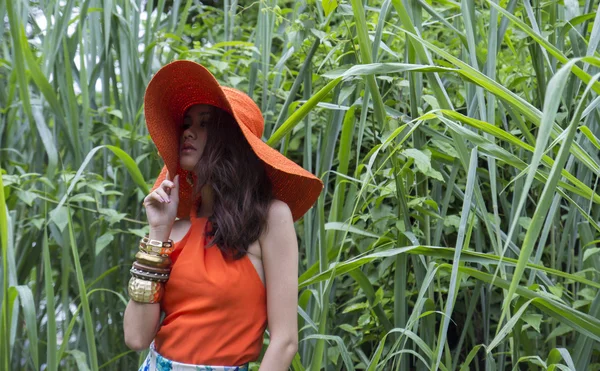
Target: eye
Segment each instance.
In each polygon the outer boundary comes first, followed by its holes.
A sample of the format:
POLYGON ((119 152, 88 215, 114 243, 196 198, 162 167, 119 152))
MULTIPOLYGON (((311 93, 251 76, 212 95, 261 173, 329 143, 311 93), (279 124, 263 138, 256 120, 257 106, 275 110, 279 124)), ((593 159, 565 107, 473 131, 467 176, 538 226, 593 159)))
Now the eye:
POLYGON ((206 127, 209 123, 211 118, 211 115, 208 113, 203 113, 198 116, 199 125, 202 128, 206 127))
POLYGON ((184 121, 182 127, 183 132, 191 126, 191 119, 187 117, 183 119, 185 120, 184 121))

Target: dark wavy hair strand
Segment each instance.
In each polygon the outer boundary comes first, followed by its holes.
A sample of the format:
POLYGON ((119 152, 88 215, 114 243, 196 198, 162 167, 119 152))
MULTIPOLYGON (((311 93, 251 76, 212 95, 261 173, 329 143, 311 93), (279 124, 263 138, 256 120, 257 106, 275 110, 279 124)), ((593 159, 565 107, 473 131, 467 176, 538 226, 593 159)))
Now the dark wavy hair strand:
POLYGON ((211 185, 214 195, 213 214, 208 218, 212 225, 212 230, 207 231, 207 237, 213 237, 208 246, 215 245, 228 256, 238 259, 246 255, 249 245, 257 240, 266 227, 269 206, 273 198, 272 185, 267 175, 264 163, 257 156, 248 143, 233 117, 218 108, 214 108, 212 121, 207 127, 207 142, 202 156, 195 169, 198 181, 193 185, 196 195, 206 183, 211 185))

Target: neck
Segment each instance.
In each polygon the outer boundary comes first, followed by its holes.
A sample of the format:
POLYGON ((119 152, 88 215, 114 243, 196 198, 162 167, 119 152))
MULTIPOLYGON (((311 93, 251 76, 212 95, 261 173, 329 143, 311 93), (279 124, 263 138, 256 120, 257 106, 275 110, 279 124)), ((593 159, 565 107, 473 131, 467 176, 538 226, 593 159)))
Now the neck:
POLYGON ((202 201, 200 208, 197 214, 198 217, 208 217, 212 215, 213 211, 214 195, 212 187, 207 183, 200 190, 202 201))

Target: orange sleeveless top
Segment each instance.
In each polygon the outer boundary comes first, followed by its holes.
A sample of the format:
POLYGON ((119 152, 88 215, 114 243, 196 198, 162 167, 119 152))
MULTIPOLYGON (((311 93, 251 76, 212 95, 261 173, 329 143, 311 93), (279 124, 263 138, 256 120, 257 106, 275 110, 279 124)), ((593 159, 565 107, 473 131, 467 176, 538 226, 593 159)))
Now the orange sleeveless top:
POLYGON ((192 212, 190 229, 181 241, 176 242, 171 257, 173 262, 170 277, 165 286, 165 293, 161 303, 161 308, 166 315, 154 339, 157 352, 169 359, 187 364, 238 366, 258 359, 262 348, 264 331, 267 325, 266 290, 253 264, 247 255, 238 260, 226 258, 216 246, 205 248, 206 243, 205 230, 212 226, 206 217, 195 218, 192 212))

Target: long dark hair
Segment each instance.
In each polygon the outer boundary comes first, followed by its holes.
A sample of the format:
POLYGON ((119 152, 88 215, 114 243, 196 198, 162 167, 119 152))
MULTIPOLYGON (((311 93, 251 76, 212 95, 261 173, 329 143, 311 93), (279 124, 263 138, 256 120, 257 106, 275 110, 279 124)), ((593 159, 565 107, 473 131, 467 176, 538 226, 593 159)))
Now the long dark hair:
POLYGON ((214 194, 213 213, 209 218, 213 228, 206 230, 206 236, 213 238, 207 247, 214 245, 230 257, 238 259, 246 255, 249 245, 257 240, 266 227, 267 216, 270 203, 273 199, 272 186, 264 165, 251 148, 233 117, 218 108, 213 108, 212 120, 207 126, 207 142, 202 155, 195 168, 198 181, 193 185, 196 195, 206 183, 210 184, 214 194))

